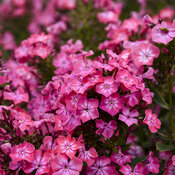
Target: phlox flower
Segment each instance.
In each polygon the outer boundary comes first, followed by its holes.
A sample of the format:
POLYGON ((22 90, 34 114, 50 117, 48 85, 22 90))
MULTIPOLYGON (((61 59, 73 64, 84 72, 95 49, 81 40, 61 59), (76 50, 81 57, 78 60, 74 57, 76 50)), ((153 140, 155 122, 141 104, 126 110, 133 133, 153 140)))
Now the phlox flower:
POLYGON ((82 148, 82 144, 78 141, 74 140, 76 139, 74 138, 69 135, 66 137, 62 135, 58 137, 57 142, 58 145, 56 146, 55 151, 58 152, 63 153, 68 156, 72 159, 76 153, 78 149, 82 148))
POLYGON ((100 104, 100 108, 105 111, 108 112, 111 116, 115 116, 120 110, 124 105, 124 102, 122 98, 119 97, 121 96, 117 93, 115 93, 107 97, 102 96, 102 99, 100 104))
POLYGON ((143 65, 152 65, 155 57, 156 58, 158 57, 160 52, 158 47, 157 47, 150 43, 143 43, 139 45, 135 48, 134 49, 133 54, 132 52, 132 57, 136 66, 139 67, 143 65))
POLYGON ((83 164, 82 160, 76 157, 74 157, 69 161, 67 156, 63 154, 59 154, 59 152, 55 158, 51 160, 51 166, 53 173, 52 171, 52 175, 79 175, 80 171, 82 170, 83 164))
POLYGON ((152 133, 156 133, 159 128, 160 130, 161 125, 161 122, 158 118, 157 120, 157 115, 152 113, 152 110, 148 109, 146 109, 145 112, 146 115, 143 121, 143 123, 147 124, 149 128, 152 133))
POLYGON ((111 165, 111 160, 107 157, 104 156, 96 158, 95 162, 93 163, 91 167, 87 167, 87 175, 109 175, 113 174, 113 169, 111 165))
POLYGON ((98 108, 97 110, 99 103, 100 102, 96 99, 91 99, 93 98, 87 99, 84 97, 85 98, 81 98, 78 103, 78 108, 77 113, 81 119, 83 123, 87 122, 88 120, 95 119, 99 117, 98 108))
POLYGON ((119 83, 116 82, 112 77, 108 76, 109 77, 104 77, 104 81, 101 83, 97 84, 96 88, 96 92, 105 96, 106 97, 107 97, 116 92, 117 92, 119 84, 119 83))
POLYGON ((175 36, 175 27, 170 25, 165 22, 160 23, 162 24, 157 24, 152 30, 152 39, 153 41, 158 43, 162 43, 166 45, 171 41, 172 41, 175 36))
POLYGON ((39 175, 47 173, 50 171, 49 162, 51 158, 51 155, 49 151, 47 151, 42 154, 42 150, 35 150, 34 154, 34 158, 32 162, 31 163, 27 163, 27 164, 24 169, 25 174, 26 173, 30 173, 36 169, 38 170, 36 172, 35 175, 39 175))
POLYGON ((122 113, 124 113, 119 115, 119 120, 120 120, 126 123, 128 126, 129 127, 134 124, 138 124, 138 120, 134 117, 137 117, 139 114, 137 110, 132 110, 130 113, 130 109, 128 107, 124 107, 122 110, 122 113))
POLYGON ((17 162, 23 160, 25 160, 29 162, 32 162, 34 158, 34 153, 35 147, 31 144, 25 141, 24 140, 23 144, 16 145, 11 148, 11 151, 10 156, 12 160, 12 161, 17 162))
POLYGON ((131 156, 129 155, 125 155, 121 152, 121 148, 119 146, 118 149, 118 154, 117 154, 113 152, 110 158, 112 159, 110 160, 121 166, 125 166, 123 165, 128 162, 129 164, 131 161, 131 156))
POLYGON ((127 88, 129 88, 134 85, 138 84, 138 83, 135 77, 132 76, 127 70, 123 69, 119 69, 119 70, 116 76, 116 80, 120 82, 120 83, 124 83, 122 84, 127 88))
POLYGON ((85 150, 85 146, 82 147, 84 148, 79 149, 79 154, 78 158, 82 159, 81 160, 86 162, 89 168, 92 164, 93 164, 95 160, 98 156, 98 154, 95 149, 96 148, 91 147, 88 151, 85 150))
POLYGON ((155 157, 152 156, 154 155, 153 152, 150 152, 148 158, 149 163, 145 165, 145 175, 147 172, 147 175, 150 171, 151 172, 155 174, 158 174, 159 173, 159 169, 160 165, 159 164, 159 160, 155 157))
POLYGON ((56 3, 58 8, 71 10, 75 8, 76 2, 75 0, 56 0, 56 3))
POLYGON ((96 132, 98 135, 102 135, 101 134, 106 138, 108 138, 112 137, 112 136, 114 132, 117 128, 117 122, 114 120, 112 120, 108 123, 104 122, 101 118, 100 120, 96 120, 96 127, 99 128, 96 132))
POLYGON ((4 99, 7 100, 13 100, 14 104, 17 104, 21 102, 28 102, 29 101, 29 97, 28 93, 26 93, 22 87, 19 87, 15 92, 11 92, 5 91, 4 94, 4 99))
POLYGON ((140 94, 137 92, 133 92, 135 93, 125 95, 124 98, 124 99, 126 103, 127 104, 131 106, 132 107, 133 107, 139 103, 139 98, 140 94))
POLYGON ((137 163, 135 167, 134 166, 134 170, 132 170, 131 166, 127 164, 128 165, 123 166, 120 168, 120 172, 124 174, 122 175, 143 175, 144 174, 144 170, 143 165, 142 163, 137 163))

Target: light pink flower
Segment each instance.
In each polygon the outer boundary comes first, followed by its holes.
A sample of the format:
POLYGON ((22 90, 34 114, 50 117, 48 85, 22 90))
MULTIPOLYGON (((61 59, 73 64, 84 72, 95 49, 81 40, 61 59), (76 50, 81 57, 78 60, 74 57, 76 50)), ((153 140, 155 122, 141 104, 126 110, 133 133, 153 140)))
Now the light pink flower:
POLYGON ((155 57, 156 58, 158 57, 160 52, 158 47, 157 47, 150 43, 143 43, 139 45, 135 48, 134 49, 133 54, 132 52, 132 57, 136 66, 139 67, 143 65, 152 65, 155 57))
POLYGON ((161 24, 157 24, 152 30, 152 39, 153 41, 158 43, 162 43, 166 45, 167 44, 171 41, 172 41, 175 36, 175 27, 167 24, 166 22, 162 22, 161 24))

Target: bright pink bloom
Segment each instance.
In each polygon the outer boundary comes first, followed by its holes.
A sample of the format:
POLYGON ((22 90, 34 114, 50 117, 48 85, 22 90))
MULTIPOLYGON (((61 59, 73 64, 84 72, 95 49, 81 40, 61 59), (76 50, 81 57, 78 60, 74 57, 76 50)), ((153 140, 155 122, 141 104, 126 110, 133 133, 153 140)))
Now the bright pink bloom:
POLYGON ((108 124, 101 119, 100 120, 96 120, 96 128, 100 128, 95 132, 99 135, 103 134, 102 135, 106 138, 108 138, 112 137, 113 133, 114 135, 114 132, 117 128, 117 122, 115 120, 111 120, 108 124))
POLYGON ((34 158, 32 162, 31 163, 27 163, 26 167, 24 168, 24 172, 26 173, 30 173, 36 169, 38 170, 36 172, 35 175, 39 175, 47 173, 50 171, 49 162, 51 158, 51 153, 48 151, 44 152, 44 154, 42 154, 42 150, 35 150, 34 154, 34 158))
POLYGON ((58 8, 62 8, 60 9, 64 8, 62 9, 67 9, 71 10, 75 8, 76 2, 75 0, 56 0, 56 1, 58 8))
POLYGON ((131 156, 129 155, 125 155, 121 152, 121 148, 119 146, 118 148, 118 152, 119 150, 118 154, 117 154, 113 152, 110 158, 111 158, 111 162, 112 161, 121 166, 122 166, 126 163, 128 162, 129 164, 131 161, 131 156))
POLYGON ((57 156, 53 159, 51 161, 51 167, 53 171, 52 175, 79 175, 80 171, 82 170, 83 164, 82 160, 78 159, 77 157, 73 157, 70 161, 68 161, 68 157, 65 155, 61 154, 57 154, 57 156))
POLYGON ((32 162, 34 157, 34 152, 35 148, 32 144, 28 143, 25 141, 22 143, 24 144, 16 145, 13 147, 12 147, 11 151, 10 156, 12 160, 12 161, 17 162, 23 160, 25 160, 29 162, 32 162))
POLYGON ((161 24, 157 24, 152 30, 152 39, 153 41, 158 43, 162 43, 166 45, 167 44, 171 41, 172 41, 175 36, 175 27, 167 24, 166 22, 162 22, 161 24))
POLYGON ((150 152, 148 158, 149 163, 145 165, 145 174, 149 174, 147 173, 151 172, 155 174, 158 174, 159 173, 159 169, 160 165, 159 164, 159 160, 155 157, 152 156, 154 155, 153 152, 150 152))
POLYGON ((25 93, 24 89, 21 87, 19 87, 15 92, 11 92, 5 91, 4 94, 4 99, 9 100, 13 100, 14 104, 17 104, 21 102, 28 102, 29 101, 29 97, 28 93, 25 93))
POLYGON ((113 94, 108 97, 101 96, 103 97, 102 98, 100 106, 101 109, 107 112, 112 116, 115 116, 120 110, 124 105, 124 102, 122 98, 119 97, 121 96, 117 93, 113 94))
POLYGON ((175 167, 175 155, 173 155, 172 158, 172 163, 175 167))
POLYGON ((123 83, 123 84, 126 88, 130 88, 132 86, 137 84, 138 83, 136 79, 136 78, 133 77, 127 70, 121 69, 120 69, 117 74, 116 76, 116 80, 122 83, 123 83))
POLYGON ((156 58, 158 57, 160 52, 158 47, 157 47, 150 43, 143 43, 139 45, 137 46, 139 47, 134 48, 134 50, 132 54, 132 57, 136 66, 139 67, 143 65, 152 65, 155 57, 156 58))
POLYGON ((134 117, 137 117, 139 114, 137 110, 132 110, 130 113, 130 109, 128 107, 124 107, 122 110, 122 113, 124 113, 119 115, 119 120, 120 120, 126 123, 128 126, 129 127, 134 124, 138 124, 138 120, 134 117))
POLYGON ((143 175, 144 174, 144 170, 143 165, 142 163, 137 163, 133 171, 131 167, 129 166, 131 165, 126 164, 128 165, 123 166, 120 168, 120 172, 124 174, 125 175, 143 175))
POLYGON ((82 146, 84 147, 80 149, 79 152, 79 156, 78 157, 82 160, 86 162, 89 168, 92 164, 93 164, 95 160, 98 156, 98 154, 95 149, 96 148, 91 147, 88 151, 85 150, 85 146, 82 146))
POLYGON ((109 175, 113 174, 113 169, 111 165, 111 160, 107 157, 104 156, 100 157, 96 158, 96 159, 92 166, 91 167, 87 167, 87 175, 109 175))
POLYGON ((125 95, 124 97, 126 104, 131 105, 129 106, 133 107, 139 103, 139 98, 140 94, 137 92, 133 92, 135 93, 125 95))
POLYGON ((110 11, 104 11, 106 12, 102 12, 98 13, 98 17, 97 15, 99 21, 105 23, 105 24, 111 22, 117 22, 118 20, 118 14, 114 13, 116 12, 110 11))
POLYGON ((104 81, 103 82, 98 84, 96 87, 96 92, 105 96, 106 97, 107 97, 116 92, 117 92, 119 84, 111 77, 107 76, 109 77, 104 77, 104 81))
POLYGON ((100 102, 96 99, 91 99, 93 98, 88 99, 84 98, 81 98, 78 103, 78 109, 77 113, 80 117, 83 123, 84 123, 89 120, 98 118, 99 116, 98 110, 97 110, 99 103, 100 102))
POLYGON ((53 65, 58 69, 54 72, 57 74, 64 74, 72 70, 73 66, 70 60, 68 55, 64 53, 59 53, 61 54, 58 54, 56 58, 53 62, 53 65))
POLYGON ((56 152, 64 153, 65 154, 71 158, 73 158, 76 153, 78 149, 82 148, 82 144, 78 141, 75 140, 75 138, 71 138, 71 137, 69 134, 67 137, 60 135, 62 136, 59 136, 57 140, 57 144, 58 144, 56 148, 56 152))
POLYGON ((143 121, 143 123, 147 124, 149 128, 152 133, 156 133, 159 128, 160 130, 161 124, 161 122, 158 118, 157 120, 157 115, 152 113, 152 110, 148 109, 144 111, 146 112, 145 113, 146 115, 143 121))

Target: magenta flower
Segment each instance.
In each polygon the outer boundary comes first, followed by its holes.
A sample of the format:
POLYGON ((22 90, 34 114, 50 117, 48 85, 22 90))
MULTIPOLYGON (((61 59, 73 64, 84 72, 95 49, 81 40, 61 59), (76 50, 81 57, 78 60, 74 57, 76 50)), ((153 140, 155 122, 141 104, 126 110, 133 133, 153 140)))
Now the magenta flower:
POLYGON ((129 166, 131 165, 126 164, 128 165, 123 166, 120 168, 120 172, 124 174, 122 175, 143 175, 144 174, 144 170, 143 165, 142 163, 137 163, 135 167, 134 166, 134 170, 131 170, 133 169, 129 166))
POLYGON ((114 132, 117 128, 117 122, 115 120, 111 120, 108 124, 101 119, 100 120, 96 120, 96 128, 100 128, 96 131, 96 134, 100 135, 102 134, 105 138, 109 138, 112 137, 113 133, 114 135, 114 132))
POLYGON ((24 172, 26 173, 30 173, 36 169, 38 170, 36 172, 35 175, 39 175, 47 173, 49 173, 50 169, 49 164, 49 162, 51 158, 51 153, 48 151, 44 152, 43 156, 42 154, 42 150, 35 150, 34 154, 34 158, 32 162, 31 163, 27 163, 26 167, 24 168, 24 172))
POLYGON ((124 105, 124 102, 122 98, 119 97, 121 96, 117 93, 113 94, 108 97, 101 96, 103 97, 102 98, 100 106, 101 109, 107 112, 112 116, 115 116, 120 110, 124 105))
POLYGON ((119 115, 119 120, 120 120, 126 123, 128 126, 129 127, 134 124, 138 124, 138 120, 134 117, 137 117, 139 114, 137 110, 132 110, 130 113, 130 109, 128 107, 124 107, 122 110, 122 113, 124 113, 119 115))
POLYGON ((17 162, 23 160, 25 160, 29 162, 32 162, 34 157, 34 153, 35 147, 31 144, 25 141, 22 143, 24 144, 16 145, 13 147, 12 147, 11 151, 10 156, 12 160, 12 161, 17 162))
POLYGON ((113 152, 110 158, 112 159, 110 160, 121 166, 124 166, 124 164, 132 162, 131 161, 131 156, 129 155, 125 155, 121 152, 121 148, 119 146, 118 149, 118 154, 117 154, 113 152))
POLYGON ((143 121, 143 123, 147 124, 149 128, 152 133, 156 133, 159 128, 160 130, 161 124, 161 122, 158 118, 157 120, 157 115, 152 113, 152 110, 148 109, 144 111, 146 112, 145 113, 146 115, 143 121))
POLYGON ((175 155, 173 155, 172 158, 172 163, 175 167, 175 155))
POLYGON ((135 80, 137 79, 133 77, 128 71, 123 69, 119 69, 119 70, 116 76, 116 80, 122 83, 123 83, 123 85, 127 88, 129 88, 134 85, 138 84, 137 80, 135 80))
POLYGON ((5 91, 4 94, 4 99, 9 100, 13 100, 14 104, 17 104, 21 102, 28 102, 29 101, 29 97, 28 93, 25 93, 24 89, 21 87, 19 87, 15 92, 11 92, 5 91))
POLYGON ((149 163, 145 165, 145 174, 147 174, 151 172, 155 174, 158 174, 159 173, 159 169, 160 165, 159 164, 159 160, 155 157, 152 156, 154 155, 153 152, 150 152, 148 158, 149 163))
POLYGON ((68 161, 68 157, 65 155, 61 154, 57 154, 57 156, 53 159, 52 159, 50 163, 51 164, 52 172, 53 170, 52 175, 79 175, 80 171, 82 170, 83 164, 82 160, 78 159, 77 157, 73 157, 70 161, 68 161))
POLYGON ((71 10, 75 8, 76 2, 75 0, 56 0, 56 1, 58 8, 71 10))
POLYGON ((98 100, 96 99, 91 99, 93 98, 88 99, 84 98, 81 98, 78 103, 78 109, 77 113, 81 119, 83 123, 84 123, 91 119, 95 119, 99 117, 99 114, 97 109, 99 104, 98 100))
POLYGON ((63 153, 70 157, 71 158, 73 158, 76 153, 78 149, 82 148, 82 144, 78 141, 75 140, 75 138, 71 138, 71 136, 69 135, 66 137, 61 135, 61 136, 58 137, 57 142, 58 145, 56 146, 56 150, 54 151, 58 152, 63 153))
POLYGON ((140 100, 139 99, 140 93, 136 92, 133 92, 135 93, 125 95, 124 98, 124 99, 126 103, 127 104, 131 106, 132 107, 133 107, 138 104, 140 100))
POLYGON ((104 81, 101 83, 97 84, 96 88, 96 92, 105 96, 106 97, 107 97, 116 92, 117 92, 119 84, 111 77, 104 77, 104 81))
POLYGON ((87 175, 108 175, 113 174, 113 169, 111 165, 111 160, 107 157, 104 156, 100 157, 96 158, 96 159, 92 166, 91 167, 87 167, 87 175))
POLYGON ((92 164, 93 164, 95 160, 98 156, 98 154, 95 149, 96 148, 91 147, 88 151, 85 150, 85 146, 82 146, 84 147, 80 149, 79 152, 79 156, 78 156, 81 160, 86 162, 89 168, 92 164))
POLYGON ((139 46, 135 48, 132 54, 133 59, 136 66, 137 67, 139 67, 143 65, 152 65, 155 57, 156 58, 158 57, 160 52, 158 47, 157 47, 150 43, 143 43, 139 45, 137 45, 139 46))
POLYGON ((162 43, 166 45, 167 44, 171 41, 172 41, 175 36, 175 27, 170 25, 165 22, 160 23, 162 24, 157 24, 152 30, 152 39, 153 41, 158 43, 162 43))

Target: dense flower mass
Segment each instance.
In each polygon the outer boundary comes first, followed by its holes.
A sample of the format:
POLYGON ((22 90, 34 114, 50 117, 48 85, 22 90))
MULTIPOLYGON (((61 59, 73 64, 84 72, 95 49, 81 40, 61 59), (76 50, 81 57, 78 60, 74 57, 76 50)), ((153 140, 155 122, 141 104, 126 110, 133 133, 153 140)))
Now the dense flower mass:
POLYGON ((175 100, 175 39, 175 8, 165 7, 155 14, 158 10, 151 12, 149 5, 149 0, 137 0, 138 10, 129 12, 125 9, 132 4, 127 0, 120 1, 114 0, 1 0, 0 4, 0 109, 0 175, 22 174, 49 175, 77 175, 81 174, 94 175, 147 175, 152 174, 175 175, 175 126, 174 122, 175 100))

